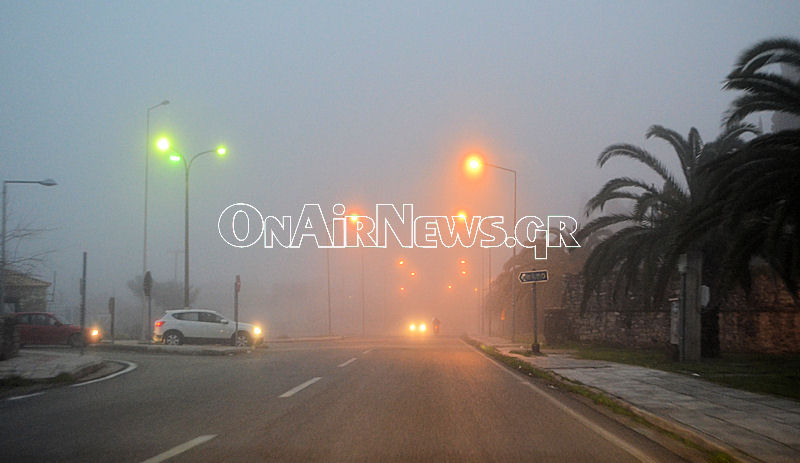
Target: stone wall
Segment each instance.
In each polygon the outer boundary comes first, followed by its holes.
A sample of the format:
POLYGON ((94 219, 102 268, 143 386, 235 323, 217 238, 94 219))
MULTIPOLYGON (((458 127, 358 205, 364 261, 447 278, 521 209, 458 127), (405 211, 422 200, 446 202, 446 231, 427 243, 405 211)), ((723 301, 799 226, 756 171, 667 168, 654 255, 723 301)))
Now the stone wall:
MULTIPOLYGON (((591 297, 583 314, 580 309, 583 285, 580 275, 564 275, 563 309, 545 311, 544 334, 547 341, 553 343, 564 341, 595 342, 633 347, 668 347, 670 339, 670 313, 667 307, 650 311, 633 308, 619 309, 601 293, 598 297, 591 297)), ((733 292, 722 304, 718 315, 720 346, 721 352, 746 352, 779 354, 800 352, 800 310, 784 286, 775 278, 762 274, 754 277, 752 290, 748 296, 742 291, 733 292)))
POLYGON ((770 311, 721 311, 719 315, 720 331, 720 350, 724 352, 747 352, 779 354, 800 352, 800 311, 774 310, 770 311))

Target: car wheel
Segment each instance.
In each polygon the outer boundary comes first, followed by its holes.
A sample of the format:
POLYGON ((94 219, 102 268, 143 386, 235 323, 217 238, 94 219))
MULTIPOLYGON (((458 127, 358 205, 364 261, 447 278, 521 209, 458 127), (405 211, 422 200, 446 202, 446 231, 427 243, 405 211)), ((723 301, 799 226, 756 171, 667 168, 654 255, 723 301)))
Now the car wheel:
POLYGON ((249 334, 246 332, 241 331, 236 335, 235 342, 235 346, 238 347, 246 347, 250 345, 251 343, 249 334))
POLYGON ((79 334, 72 334, 68 339, 68 343, 71 347, 76 348, 76 347, 80 347, 84 344, 81 342, 81 338, 79 334))
POLYGON ((179 345, 183 344, 183 337, 181 333, 177 331, 170 331, 165 334, 163 340, 164 344, 169 345, 179 345))

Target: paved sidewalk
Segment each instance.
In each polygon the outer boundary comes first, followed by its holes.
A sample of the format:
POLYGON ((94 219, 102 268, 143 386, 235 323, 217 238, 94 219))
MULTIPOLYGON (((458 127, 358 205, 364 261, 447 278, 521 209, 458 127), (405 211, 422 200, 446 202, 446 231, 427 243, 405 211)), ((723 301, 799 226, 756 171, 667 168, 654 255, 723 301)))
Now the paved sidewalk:
MULTIPOLYGON (((635 409, 664 420, 667 425, 674 424, 708 442, 737 450, 756 461, 771 462, 800 462, 800 403, 791 400, 733 389, 693 377, 635 366, 603 361, 577 359, 564 352, 543 350, 544 356, 516 356, 539 368, 550 371, 564 378, 598 389, 631 405, 635 409)), ((470 336, 483 344, 496 346, 503 353, 513 355, 509 351, 520 347, 519 343, 513 344, 504 339, 470 336)))
POLYGON ((59 352, 21 349, 17 357, 0 362, 0 379, 6 379, 17 377, 29 380, 45 380, 57 377, 62 374, 68 374, 77 378, 97 369, 103 365, 103 359, 94 355, 85 355, 81 356, 79 350, 59 352))

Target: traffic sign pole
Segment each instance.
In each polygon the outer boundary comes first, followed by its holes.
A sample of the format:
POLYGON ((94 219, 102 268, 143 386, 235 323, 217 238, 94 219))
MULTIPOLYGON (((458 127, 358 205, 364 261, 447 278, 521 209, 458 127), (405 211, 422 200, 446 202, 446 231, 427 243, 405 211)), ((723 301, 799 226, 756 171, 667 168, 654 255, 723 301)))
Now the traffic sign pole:
POLYGON ((547 270, 531 270, 533 271, 521 272, 518 277, 520 282, 524 284, 531 284, 532 288, 533 320, 533 326, 534 338, 531 346, 531 350, 534 354, 540 352, 540 345, 538 339, 538 320, 537 297, 536 282, 548 282, 548 274, 547 270))
MULTIPOLYGON (((241 282, 240 275, 236 275, 235 283, 234 300, 234 310, 235 326, 235 330, 233 340, 234 346, 236 346, 236 342, 238 335, 238 318, 239 320, 238 311, 239 313, 238 307, 239 303, 238 299, 239 293, 241 286, 241 282)), ((255 338, 253 341, 255 342, 255 338)))

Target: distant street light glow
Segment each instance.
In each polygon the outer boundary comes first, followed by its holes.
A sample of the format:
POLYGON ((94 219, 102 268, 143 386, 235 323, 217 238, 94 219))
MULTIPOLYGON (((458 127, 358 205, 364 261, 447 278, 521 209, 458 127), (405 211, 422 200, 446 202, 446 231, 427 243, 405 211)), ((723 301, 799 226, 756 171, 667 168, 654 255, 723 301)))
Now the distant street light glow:
POLYGON ((157 148, 162 151, 166 151, 170 149, 170 143, 168 139, 164 137, 163 137, 159 139, 158 140, 156 144, 157 148))

